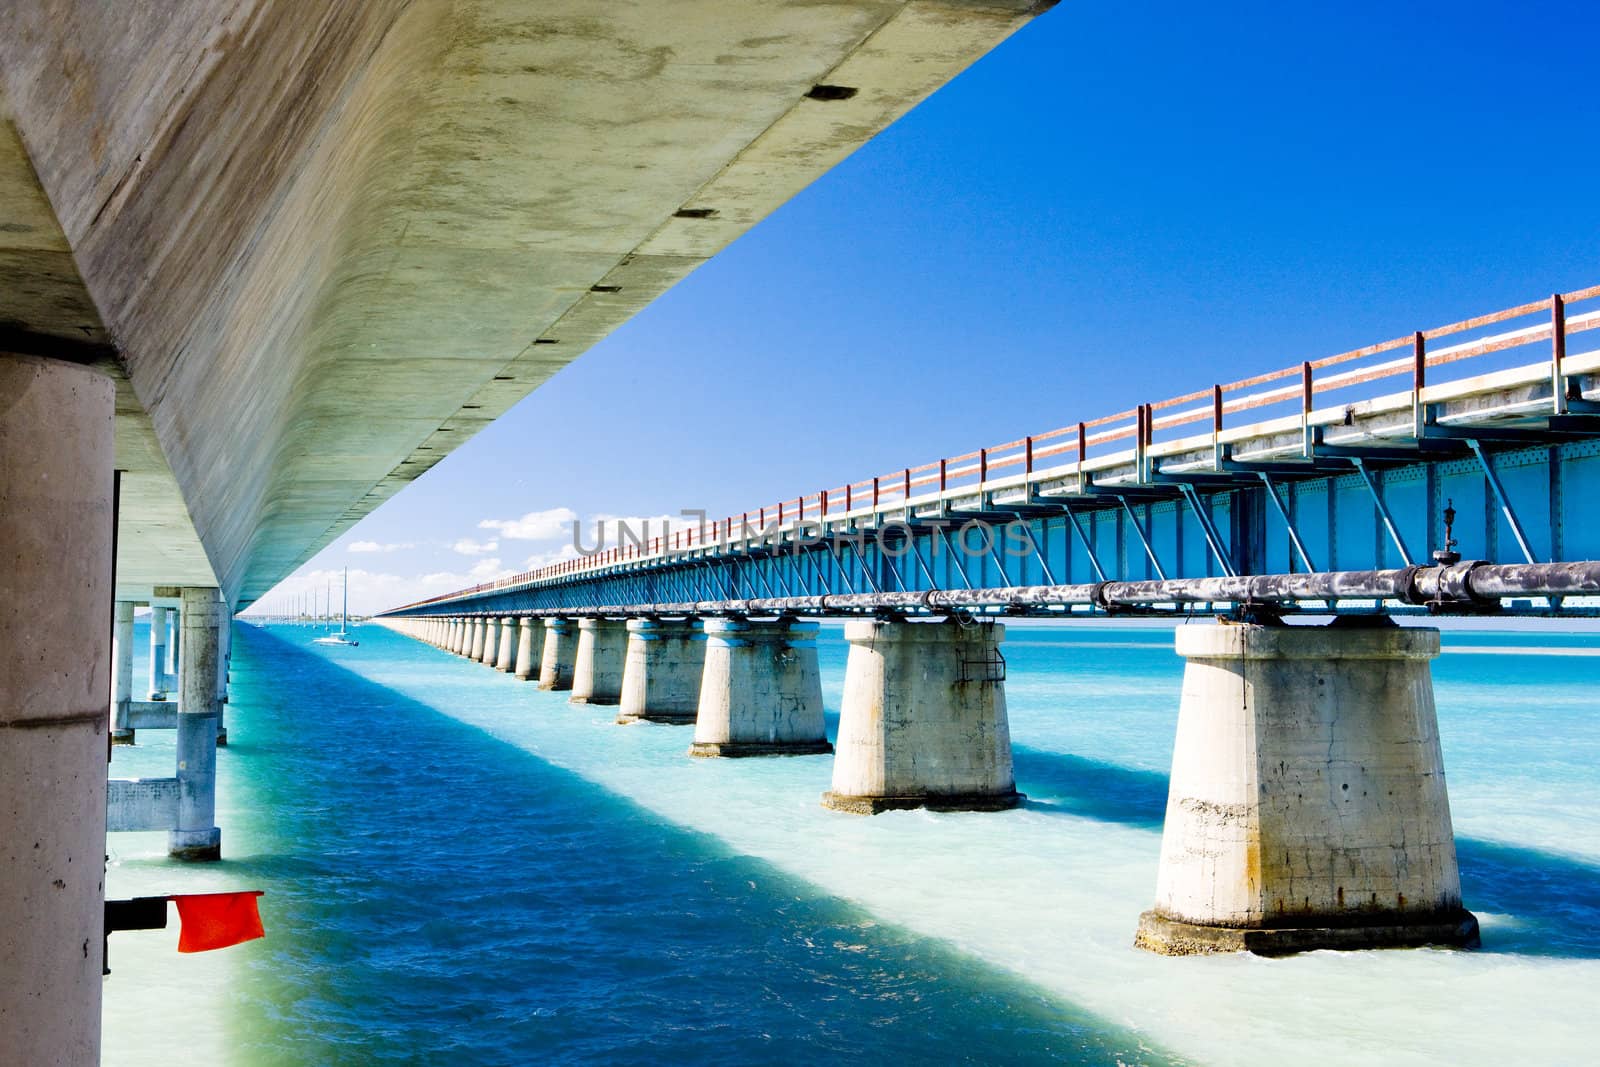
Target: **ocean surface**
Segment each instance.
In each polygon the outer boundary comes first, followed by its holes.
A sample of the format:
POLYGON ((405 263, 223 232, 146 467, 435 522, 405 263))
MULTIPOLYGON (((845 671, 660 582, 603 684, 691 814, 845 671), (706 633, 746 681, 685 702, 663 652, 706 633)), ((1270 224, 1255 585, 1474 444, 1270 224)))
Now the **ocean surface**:
MULTIPOLYGON (((193 866, 166 861, 164 834, 111 835, 108 896, 261 888, 266 939, 207 955, 177 955, 175 929, 115 934, 105 989, 105 1063, 134 1065, 660 1063, 1086 1063, 1591 1063, 1600 969, 1600 634, 1448 630, 1433 671, 1466 903, 1482 920, 1484 948, 1174 959, 1131 948, 1138 914, 1152 902, 1181 671, 1170 627, 1012 626, 1003 649, 1018 785, 1030 801, 1013 813, 844 815, 820 808, 831 758, 689 760, 689 727, 612 725, 614 709, 585 707, 369 624, 355 649, 312 646, 315 629, 235 624, 229 746, 218 753, 223 863, 193 866)), ((173 733, 141 730, 138 747, 115 750, 113 776, 173 774, 173 733)), ((819 653, 833 734, 846 649, 838 629, 825 627, 819 653)), ((145 653, 136 650, 136 696, 143 696, 145 653)))

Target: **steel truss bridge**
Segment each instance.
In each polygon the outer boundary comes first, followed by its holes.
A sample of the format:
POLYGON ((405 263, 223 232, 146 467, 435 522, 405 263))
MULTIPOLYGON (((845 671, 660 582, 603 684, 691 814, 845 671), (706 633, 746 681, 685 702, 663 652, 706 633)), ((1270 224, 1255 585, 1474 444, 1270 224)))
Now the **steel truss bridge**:
POLYGON ((1483 612, 1547 615, 1600 615, 1600 504, 1600 350, 1569 342, 1600 325, 1599 285, 1206 389, 939 461, 797 497, 673 534, 641 534, 582 558, 390 610, 389 615, 852 614, 972 612, 1059 617, 1235 611, 1276 613, 1483 612))

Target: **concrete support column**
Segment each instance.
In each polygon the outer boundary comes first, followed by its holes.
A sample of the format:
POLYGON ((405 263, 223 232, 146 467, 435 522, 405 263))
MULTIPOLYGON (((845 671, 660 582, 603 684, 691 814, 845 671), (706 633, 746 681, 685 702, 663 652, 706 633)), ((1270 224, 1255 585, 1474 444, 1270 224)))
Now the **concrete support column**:
POLYGON ((217 649, 215 679, 216 737, 218 746, 227 746, 228 734, 225 722, 228 678, 228 657, 231 646, 231 613, 225 600, 220 599, 220 590, 217 617, 217 649))
POLYGON ((1320 948, 1477 944, 1477 922, 1463 907, 1428 661, 1439 652, 1438 631, 1351 619, 1328 626, 1192 625, 1177 629, 1177 652, 1187 657, 1154 908, 1141 918, 1136 944, 1166 954, 1246 950, 1271 955, 1320 948))
POLYGON ((788 620, 707 619, 705 623, 705 659, 691 755, 700 757, 793 755, 833 752, 826 736, 816 643, 818 625, 788 620))
POLYGON ((455 630, 455 637, 451 650, 454 654, 464 657, 470 652, 471 638, 471 621, 464 618, 458 618, 454 620, 455 630))
POLYGON ((480 618, 474 618, 468 621, 471 628, 470 644, 466 646, 467 659, 482 662, 486 636, 484 620, 480 618))
POLYGON ((135 732, 130 723, 132 692, 134 603, 129 601, 116 601, 114 610, 111 676, 111 702, 112 744, 130 745, 135 743, 135 732))
POLYGON ((570 690, 573 684, 573 672, 576 658, 577 628, 575 620, 564 618, 548 618, 543 621, 545 630, 538 684, 538 689, 555 691, 570 690))
POLYGON ((622 676, 627 644, 626 622, 622 620, 584 618, 579 621, 579 630, 570 701, 574 703, 586 703, 606 705, 618 703, 621 693, 622 676))
POLYGON ((493 667, 496 661, 497 645, 500 628, 498 619, 484 619, 483 623, 484 631, 484 646, 478 662, 493 667))
POLYGON ((1015 790, 1004 690, 1004 662, 997 653, 1005 627, 989 622, 962 623, 952 619, 940 622, 858 621, 846 623, 845 636, 850 645, 831 791, 822 796, 826 807, 862 814, 921 807, 937 810, 1000 810, 1016 806, 1022 798, 1015 790))
POLYGON ((454 618, 446 620, 446 633, 445 650, 454 654, 459 654, 461 639, 461 620, 454 618))
POLYGON ((515 652, 518 639, 517 630, 517 619, 506 616, 499 621, 499 638, 495 663, 496 669, 508 673, 513 671, 515 664, 515 652))
POLYGON ((623 672, 620 687, 618 723, 645 721, 675 724, 693 724, 696 718, 706 651, 705 635, 698 621, 693 619, 669 620, 639 618, 628 620, 623 672))
POLYGON ((106 815, 107 697, 110 690, 110 650, 114 388, 110 379, 86 368, 41 358, 0 354, 0 605, 0 787, 0 996, 0 1061, 17 1064, 95 1064, 100 1060, 101 953, 106 815))
POLYGON ((170 692, 178 688, 180 684, 179 673, 181 658, 181 609, 169 609, 166 616, 168 626, 165 645, 167 658, 164 669, 165 688, 170 692))
POLYGON ((166 645, 168 637, 168 611, 166 607, 152 606, 150 613, 148 699, 153 700, 166 700, 169 687, 166 671, 167 658, 166 645))
POLYGON ((179 793, 176 829, 169 831, 169 855, 180 860, 220 860, 220 830, 215 824, 215 798, 218 701, 216 695, 219 607, 218 590, 212 587, 187 587, 183 588, 182 633, 177 724, 177 774, 179 793))
POLYGON ((517 647, 514 668, 515 677, 520 680, 527 680, 538 677, 543 647, 544 628, 542 620, 530 617, 519 618, 517 647))

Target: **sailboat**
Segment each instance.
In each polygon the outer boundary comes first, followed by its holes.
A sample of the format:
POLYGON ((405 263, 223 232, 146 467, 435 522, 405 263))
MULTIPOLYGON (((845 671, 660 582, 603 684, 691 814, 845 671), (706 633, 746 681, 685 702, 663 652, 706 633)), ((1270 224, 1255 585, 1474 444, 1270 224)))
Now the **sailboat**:
POLYGON ((340 630, 333 634, 314 639, 313 643, 324 645, 337 645, 357 647, 360 642, 350 639, 347 630, 348 622, 348 568, 344 569, 343 609, 340 630))

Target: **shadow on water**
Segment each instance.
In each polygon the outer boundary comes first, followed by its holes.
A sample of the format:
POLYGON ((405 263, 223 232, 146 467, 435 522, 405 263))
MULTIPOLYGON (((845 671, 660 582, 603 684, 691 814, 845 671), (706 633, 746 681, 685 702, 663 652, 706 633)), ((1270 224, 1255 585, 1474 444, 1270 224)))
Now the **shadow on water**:
POLYGON ((400 1062, 856 1063, 864 1053, 909 1063, 1169 1062, 1173 1057, 1034 986, 932 940, 884 923, 710 837, 669 824, 626 799, 273 635, 239 627, 233 728, 246 740, 222 758, 226 798, 257 853, 226 862, 268 890, 270 938, 238 951, 249 961, 229 1033, 245 1062, 387 1063, 400 1062))
MULTIPOLYGON (((1469 909, 1509 917, 1511 921, 1496 923, 1484 932, 1484 951, 1571 958, 1600 958, 1600 866, 1549 851, 1457 836, 1457 849, 1464 901, 1469 909)), ((1163 824, 1169 782, 1167 775, 1021 746, 1013 747, 1018 788, 1030 795, 1030 809, 1109 822, 1159 832, 1163 824)))

